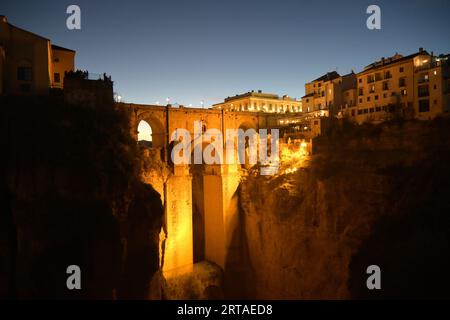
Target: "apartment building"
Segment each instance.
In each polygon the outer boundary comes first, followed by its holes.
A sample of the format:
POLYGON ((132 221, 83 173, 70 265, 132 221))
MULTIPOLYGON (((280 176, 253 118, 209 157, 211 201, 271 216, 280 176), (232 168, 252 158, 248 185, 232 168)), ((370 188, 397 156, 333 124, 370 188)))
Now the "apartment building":
POLYGON ((51 44, 50 40, 43 37, 9 24, 5 16, 0 16, 0 95, 25 95, 23 94, 44 95, 49 94, 51 88, 63 88, 64 74, 69 71, 73 71, 74 67, 75 51, 57 46, 51 44))
POLYGON ((383 58, 365 67, 363 71, 357 74, 356 91, 348 93, 349 97, 356 94, 356 105, 344 107, 341 112, 342 116, 348 117, 358 123, 369 122, 381 122, 398 116, 408 119, 432 119, 437 115, 449 111, 449 81, 448 56, 437 57, 420 48, 418 52, 407 56, 397 54, 388 58, 383 58))
POLYGON ((281 97, 275 94, 265 93, 259 90, 257 92, 253 91, 231 97, 227 97, 222 103, 214 104, 212 108, 233 111, 265 112, 269 113, 298 113, 302 112, 302 102, 286 95, 281 97))
POLYGON ((356 104, 354 91, 356 87, 356 75, 352 72, 342 76, 335 71, 332 71, 310 82, 305 84, 305 94, 302 98, 303 111, 307 113, 313 112, 324 116, 324 111, 326 111, 326 116, 330 115, 337 115, 344 105, 351 106, 356 104))

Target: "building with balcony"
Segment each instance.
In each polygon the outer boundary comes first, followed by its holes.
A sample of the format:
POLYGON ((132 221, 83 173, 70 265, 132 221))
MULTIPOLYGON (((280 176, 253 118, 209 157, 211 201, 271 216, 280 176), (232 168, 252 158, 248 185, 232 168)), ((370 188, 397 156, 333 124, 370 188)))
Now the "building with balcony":
POLYGON ((263 112, 271 113, 302 113, 302 102, 286 95, 281 97, 275 94, 263 93, 260 89, 257 92, 253 91, 231 97, 227 97, 222 103, 214 104, 212 108, 233 111, 263 112))
POLYGON ((432 119, 437 115, 449 111, 449 71, 448 56, 437 57, 420 48, 418 52, 407 56, 397 54, 388 58, 383 58, 365 67, 363 71, 357 74, 356 93, 356 105, 345 109, 342 114, 360 123, 368 121, 373 122, 380 122, 399 116, 408 119, 432 119))
POLYGON ((59 89, 63 88, 64 76, 66 72, 74 70, 75 51, 58 46, 52 45, 50 40, 43 37, 9 24, 5 16, 0 16, 0 95, 48 95, 51 89, 59 89))

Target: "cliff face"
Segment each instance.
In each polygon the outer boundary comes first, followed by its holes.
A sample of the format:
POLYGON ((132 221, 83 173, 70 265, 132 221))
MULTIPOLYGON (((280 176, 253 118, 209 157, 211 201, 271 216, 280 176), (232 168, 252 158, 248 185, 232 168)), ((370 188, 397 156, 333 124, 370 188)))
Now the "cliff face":
POLYGON ((23 298, 145 298, 152 294, 149 288, 152 275, 159 269, 158 235, 161 227, 163 211, 159 194, 149 185, 142 184, 139 179, 139 161, 135 143, 130 136, 127 113, 111 108, 97 109, 65 105, 57 99, 14 99, 1 100, 1 143, 4 151, 0 161, 1 194, 0 207, 0 297, 23 298), (81 267, 82 290, 68 291, 66 285, 66 270, 69 265, 77 265, 81 267))
POLYGON ((230 264, 226 271, 228 294, 233 297, 273 299, 299 299, 442 297, 449 297, 447 271, 450 266, 450 205, 448 198, 450 191, 450 121, 441 119, 428 123, 412 122, 358 127, 342 124, 328 137, 316 142, 317 153, 297 172, 270 178, 250 174, 240 185, 240 229, 235 232, 241 248, 232 261, 241 261, 242 265, 230 264), (373 264, 380 266, 382 274, 382 290, 369 291, 366 287, 366 268, 373 264))

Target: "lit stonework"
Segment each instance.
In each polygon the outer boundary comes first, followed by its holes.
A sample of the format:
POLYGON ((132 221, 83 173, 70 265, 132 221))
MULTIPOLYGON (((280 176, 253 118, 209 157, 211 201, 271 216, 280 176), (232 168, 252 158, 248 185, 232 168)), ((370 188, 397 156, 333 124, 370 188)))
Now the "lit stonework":
POLYGON ((231 111, 267 112, 270 113, 297 113, 302 112, 302 102, 286 95, 280 97, 275 94, 263 93, 260 89, 257 93, 253 91, 231 97, 226 98, 223 103, 213 105, 213 109, 221 109, 231 111))

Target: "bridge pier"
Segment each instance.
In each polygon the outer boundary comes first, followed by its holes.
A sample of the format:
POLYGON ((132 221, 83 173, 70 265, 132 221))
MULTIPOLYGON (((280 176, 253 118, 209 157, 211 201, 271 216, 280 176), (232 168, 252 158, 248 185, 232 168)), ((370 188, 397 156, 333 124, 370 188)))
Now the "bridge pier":
POLYGON ((191 187, 192 179, 187 165, 176 165, 174 168, 174 174, 167 179, 165 190, 165 227, 166 237, 164 245, 164 253, 163 272, 165 277, 168 278, 182 274, 192 272, 193 268, 192 205, 192 191, 191 187))
POLYGON ((205 259, 215 263, 223 269, 225 269, 227 255, 230 248, 233 233, 238 222, 238 199, 236 193, 240 179, 240 175, 237 165, 208 165, 203 179, 205 194, 204 201, 205 223, 205 259))

